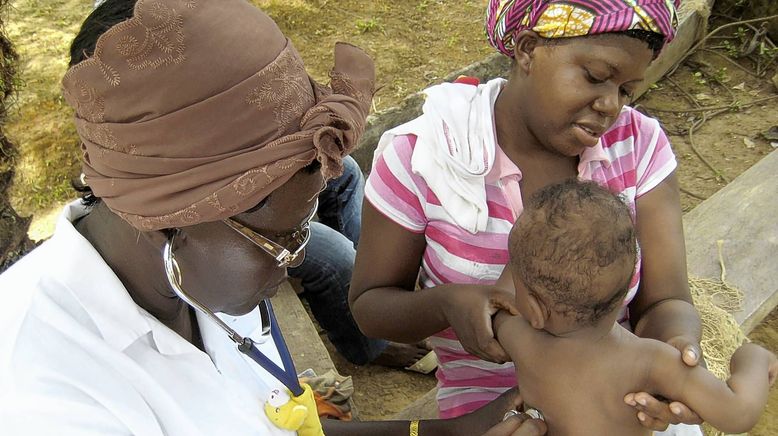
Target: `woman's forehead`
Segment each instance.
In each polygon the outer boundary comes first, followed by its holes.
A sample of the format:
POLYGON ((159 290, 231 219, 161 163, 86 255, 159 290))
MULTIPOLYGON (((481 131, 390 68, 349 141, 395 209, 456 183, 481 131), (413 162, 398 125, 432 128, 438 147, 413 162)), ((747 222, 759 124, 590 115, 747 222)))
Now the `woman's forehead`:
POLYGON ((624 35, 594 35, 594 36, 571 38, 558 44, 552 44, 546 52, 551 60, 560 54, 565 53, 579 63, 600 63, 614 73, 623 73, 628 72, 632 76, 641 76, 631 78, 631 80, 640 80, 653 55, 653 51, 641 40, 624 35))
POLYGON ((300 170, 288 181, 272 192, 267 198, 263 206, 252 212, 246 212, 236 215, 242 222, 256 229, 265 229, 275 231, 286 231, 298 225, 308 216, 319 194, 324 186, 324 180, 320 171, 314 171, 300 170))

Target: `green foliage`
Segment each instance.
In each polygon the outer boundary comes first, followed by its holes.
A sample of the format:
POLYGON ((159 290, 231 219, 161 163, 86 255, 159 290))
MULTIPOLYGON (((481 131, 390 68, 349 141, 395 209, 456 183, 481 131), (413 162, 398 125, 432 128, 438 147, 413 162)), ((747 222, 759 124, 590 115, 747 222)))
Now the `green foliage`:
POLYGON ((381 30, 378 18, 372 17, 367 19, 360 19, 356 20, 355 25, 357 29, 360 33, 365 33, 372 32, 377 30, 381 30))

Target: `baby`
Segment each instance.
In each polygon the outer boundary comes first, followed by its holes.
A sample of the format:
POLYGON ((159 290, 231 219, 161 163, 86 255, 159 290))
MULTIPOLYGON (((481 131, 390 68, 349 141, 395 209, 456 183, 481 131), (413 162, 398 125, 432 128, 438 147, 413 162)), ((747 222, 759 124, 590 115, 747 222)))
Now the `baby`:
POLYGON ((624 395, 631 392, 647 392, 684 403, 715 427, 727 433, 744 433, 755 425, 767 401, 769 388, 778 372, 778 362, 772 353, 754 344, 743 344, 731 358, 731 378, 723 383, 702 367, 686 367, 677 349, 657 340, 639 338, 616 322, 635 266, 637 249, 635 232, 628 207, 617 197, 594 183, 571 180, 544 188, 533 195, 511 232, 509 242, 510 262, 497 285, 515 292, 520 317, 500 312, 495 319, 496 336, 514 362, 524 404, 540 410, 547 422, 549 435, 643 435, 652 433, 640 425, 632 408, 623 402, 624 395))

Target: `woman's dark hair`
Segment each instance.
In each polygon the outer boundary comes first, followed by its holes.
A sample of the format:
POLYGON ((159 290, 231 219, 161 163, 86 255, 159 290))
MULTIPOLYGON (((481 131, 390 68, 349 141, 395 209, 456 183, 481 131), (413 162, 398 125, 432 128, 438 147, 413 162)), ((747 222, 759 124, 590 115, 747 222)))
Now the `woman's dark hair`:
POLYGON ((137 0, 106 0, 89 15, 82 24, 79 32, 72 42, 70 49, 70 61, 69 66, 73 66, 88 58, 93 55, 98 38, 111 27, 132 17, 137 0))
POLYGON ((592 38, 603 37, 611 35, 622 35, 637 39, 646 43, 649 49, 653 52, 654 58, 656 58, 664 45, 665 37, 661 34, 655 32, 639 29, 632 29, 624 31, 611 32, 567 38, 543 38, 543 44, 547 46, 552 46, 563 43, 567 40, 578 38, 592 38))
POLYGON ((656 58, 664 45, 665 37, 658 33, 650 31, 638 29, 632 29, 621 32, 614 32, 617 34, 621 34, 638 39, 646 43, 653 52, 656 58))

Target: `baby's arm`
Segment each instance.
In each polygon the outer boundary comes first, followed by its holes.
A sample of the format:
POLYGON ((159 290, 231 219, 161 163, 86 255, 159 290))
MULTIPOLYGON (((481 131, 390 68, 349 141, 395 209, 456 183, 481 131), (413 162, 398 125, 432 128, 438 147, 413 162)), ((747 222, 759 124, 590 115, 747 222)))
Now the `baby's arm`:
POLYGON ((738 348, 730 362, 731 377, 725 382, 718 379, 705 369, 700 367, 689 367, 682 364, 677 350, 664 344, 656 350, 658 354, 653 362, 649 378, 651 385, 657 389, 657 393, 673 400, 682 402, 699 414, 702 419, 725 433, 742 433, 751 429, 757 422, 767 402, 769 388, 775 380, 778 369, 778 361, 773 353, 755 344, 745 344, 738 348))

